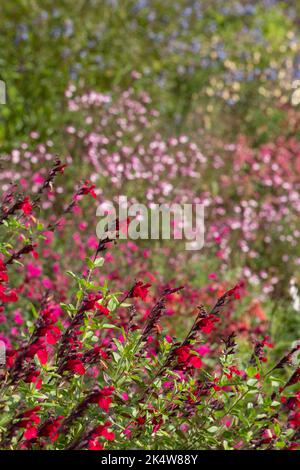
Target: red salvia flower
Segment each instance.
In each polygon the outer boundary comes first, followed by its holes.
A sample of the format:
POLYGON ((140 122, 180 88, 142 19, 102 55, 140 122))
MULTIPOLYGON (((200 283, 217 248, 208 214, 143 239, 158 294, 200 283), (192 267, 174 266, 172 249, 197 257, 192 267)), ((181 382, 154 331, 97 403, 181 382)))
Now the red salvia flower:
POLYGON ((232 296, 236 299, 240 299, 241 297, 241 291, 245 286, 245 285, 244 281, 240 281, 237 285, 228 291, 227 290, 227 295, 232 296))
POLYGON ((110 312, 108 308, 100 304, 100 305, 98 304, 97 306, 96 304, 97 314, 101 314, 107 316, 111 313, 110 312))
POLYGON ((39 359, 42 365, 46 364, 48 360, 48 356, 47 351, 45 347, 44 339, 42 338, 38 338, 35 342, 31 344, 27 350, 26 355, 27 358, 33 358, 36 354, 39 359))
POLYGON ((95 450, 95 451, 99 450, 103 450, 103 446, 99 440, 97 439, 90 439, 88 445, 89 450, 95 450))
POLYGON ((58 341, 61 335, 61 332, 58 326, 54 325, 50 325, 46 327, 45 327, 40 330, 40 335, 43 337, 45 337, 47 344, 51 345, 55 345, 58 341))
POLYGON ((98 293, 97 294, 91 293, 89 293, 87 297, 88 298, 84 300, 83 305, 84 310, 92 310, 96 307, 97 308, 99 308, 100 303, 98 306, 97 302, 102 299, 102 294, 98 293))
POLYGON ((2 262, 4 261, 0 260, 0 282, 7 282, 8 280, 7 270, 6 265, 2 262))
POLYGON ((138 422, 136 423, 140 426, 143 426, 145 424, 146 420, 146 418, 142 416, 139 416, 136 421, 138 422))
POLYGON ((85 369, 84 365, 80 359, 70 359, 72 360, 68 360, 65 367, 65 370, 69 370, 75 373, 80 375, 84 375, 85 373, 85 369))
POLYGON ((233 375, 241 376, 243 373, 244 372, 240 370, 235 366, 233 365, 228 367, 229 372, 225 372, 225 376, 229 379, 230 379, 234 376, 233 375))
POLYGON ((24 381, 27 383, 33 383, 36 385, 36 389, 39 390, 40 390, 42 385, 42 381, 43 380, 39 379, 40 373, 40 371, 36 369, 36 370, 33 371, 29 373, 24 381))
POLYGON ((5 288, 1 283, 0 285, 0 301, 2 301, 4 303, 10 302, 14 302, 18 301, 18 296, 15 290, 11 290, 9 293, 5 292, 5 288))
POLYGON ((46 364, 48 360, 48 356, 47 352, 45 348, 42 348, 38 350, 36 354, 42 365, 44 365, 46 364))
POLYGON ((24 436, 25 439, 28 440, 35 438, 37 434, 37 426, 40 422, 40 418, 37 414, 37 412, 42 408, 39 406, 37 406, 24 412, 19 415, 19 420, 16 424, 17 429, 18 428, 22 428, 26 429, 24 436))
POLYGON ((274 347, 273 343, 269 342, 268 339, 269 341, 269 336, 265 336, 263 340, 263 345, 267 346, 268 348, 272 348, 274 347))
POLYGON ((296 429, 300 429, 300 411, 294 411, 289 419, 289 423, 291 427, 296 429))
POLYGON ((142 281, 137 281, 129 294, 129 297, 139 298, 145 301, 148 294, 149 287, 151 287, 151 284, 148 283, 144 285, 142 281))
POLYGON ((97 197, 97 196, 94 190, 96 186, 93 184, 88 180, 87 180, 76 193, 78 195, 82 195, 91 194, 91 195, 95 200, 97 197))
POLYGON ((94 396, 92 400, 92 403, 98 403, 99 407, 105 411, 106 412, 107 412, 112 401, 111 395, 112 395, 114 391, 114 387, 110 386, 112 387, 105 387, 94 396))
POLYGON ((94 431, 92 435, 92 437, 103 437, 107 440, 109 441, 113 441, 115 438, 115 433, 108 430, 108 429, 111 424, 108 420, 104 425, 97 426, 94 431))
POLYGON ((36 438, 37 434, 37 428, 32 426, 33 427, 28 427, 24 433, 23 437, 27 440, 30 440, 36 438))
POLYGON ((197 369, 201 368, 203 364, 201 358, 199 356, 193 355, 192 355, 189 361, 189 363, 188 365, 193 367, 193 368, 197 369))
POLYGON ((30 203, 29 197, 26 196, 20 204, 20 208, 23 212, 26 215, 30 215, 32 211, 32 205, 30 203))
POLYGON ((197 369, 202 367, 202 362, 201 358, 197 355, 193 354, 193 350, 188 346, 182 346, 177 348, 175 352, 178 360, 178 363, 186 367, 192 367, 197 369))
POLYGON ((50 418, 47 422, 42 425, 39 431, 38 436, 41 437, 49 437, 49 439, 53 442, 55 442, 59 436, 59 430, 61 423, 64 418, 64 416, 59 416, 56 418, 50 418))
POLYGON ((16 356, 18 355, 18 351, 16 350, 8 350, 6 353, 6 366, 9 368, 13 367, 15 360, 16 356))
POLYGON ((212 314, 209 315, 205 317, 201 318, 200 317, 198 324, 201 331, 202 332, 206 334, 208 334, 212 332, 215 327, 215 323, 219 322, 221 320, 212 314))

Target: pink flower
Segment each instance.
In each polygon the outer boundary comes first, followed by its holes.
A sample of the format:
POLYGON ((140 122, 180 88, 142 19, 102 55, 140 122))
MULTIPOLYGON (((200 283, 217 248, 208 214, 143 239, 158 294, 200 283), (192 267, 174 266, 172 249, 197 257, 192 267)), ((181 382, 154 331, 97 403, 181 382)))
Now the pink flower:
POLYGON ((233 421, 231 417, 227 416, 224 416, 221 421, 223 425, 225 425, 226 428, 230 428, 232 424, 233 421))
POLYGON ((38 266, 32 263, 28 263, 26 267, 28 273, 30 278, 37 278, 41 275, 42 271, 42 269, 38 266))
POLYGON ((211 351, 209 346, 205 345, 201 345, 200 347, 195 349, 199 354, 199 355, 203 357, 204 356, 208 355, 210 352, 211 351))
POLYGON ((51 280, 49 278, 45 277, 42 281, 43 286, 47 289, 51 289, 53 288, 53 284, 51 280))
POLYGON ((43 176, 39 173, 35 173, 32 178, 33 183, 39 184, 43 184, 44 180, 43 176))
POLYGON ((14 314, 14 320, 17 325, 21 325, 25 322, 24 321, 22 317, 21 313, 18 309, 14 314))

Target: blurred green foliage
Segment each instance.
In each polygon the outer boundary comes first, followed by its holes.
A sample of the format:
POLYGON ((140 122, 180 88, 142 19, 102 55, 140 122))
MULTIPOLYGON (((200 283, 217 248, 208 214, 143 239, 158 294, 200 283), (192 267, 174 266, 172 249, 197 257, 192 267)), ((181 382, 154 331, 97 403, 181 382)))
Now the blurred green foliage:
POLYGON ((75 2, 70 0, 16 0, 1 3, 0 65, 1 77, 7 84, 7 105, 0 108, 0 141, 4 149, 10 149, 18 142, 26 140, 30 131, 38 130, 42 139, 49 137, 60 140, 62 127, 69 119, 64 97, 66 86, 72 81, 81 88, 108 92, 116 87, 125 88, 131 85, 146 89, 162 112, 162 121, 166 131, 203 128, 213 129, 217 135, 229 137, 243 132, 255 137, 255 142, 266 140, 280 131, 282 108, 290 99, 292 81, 299 76, 298 64, 299 34, 296 24, 300 14, 297 2, 265 0, 261 1, 175 0, 79 0, 75 2), (142 74, 141 79, 135 82, 130 74, 133 70, 142 74))

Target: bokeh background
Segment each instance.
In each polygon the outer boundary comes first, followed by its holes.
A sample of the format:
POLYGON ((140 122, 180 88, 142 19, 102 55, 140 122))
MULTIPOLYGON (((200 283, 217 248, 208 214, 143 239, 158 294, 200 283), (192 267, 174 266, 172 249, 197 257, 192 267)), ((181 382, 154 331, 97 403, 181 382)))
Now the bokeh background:
MULTIPOLYGON (((61 215, 79 181, 90 180, 95 186, 97 202, 83 202, 71 221, 67 218, 61 222, 59 239, 53 240, 50 232, 42 258, 25 263, 30 286, 26 284, 27 295, 34 300, 48 287, 55 290, 58 301, 64 301, 68 294, 68 281, 63 274, 67 268, 79 272, 84 260, 96 247, 96 208, 98 203, 126 194, 131 201, 153 203, 157 202, 204 203, 206 208, 206 247, 199 252, 186 252, 180 244, 173 241, 122 241, 115 251, 107 253, 104 277, 108 276, 116 288, 128 288, 136 278, 151 283, 153 296, 165 284, 185 284, 185 292, 169 306, 167 324, 180 335, 185 323, 190 323, 189 307, 203 302, 208 304, 227 288, 242 280, 246 283, 245 297, 228 323, 228 329, 239 332, 242 336, 268 332, 281 350, 300 335, 299 269, 300 157, 299 123, 300 87, 300 3, 296 1, 142 0, 32 1, 1 2, 0 71, 7 88, 7 104, 0 107, 1 189, 5 192, 13 180, 25 191, 36 192, 57 154, 68 165, 65 174, 43 203, 44 219, 51 222, 61 215)), ((13 325, 15 338, 19 334, 18 315, 13 325)))

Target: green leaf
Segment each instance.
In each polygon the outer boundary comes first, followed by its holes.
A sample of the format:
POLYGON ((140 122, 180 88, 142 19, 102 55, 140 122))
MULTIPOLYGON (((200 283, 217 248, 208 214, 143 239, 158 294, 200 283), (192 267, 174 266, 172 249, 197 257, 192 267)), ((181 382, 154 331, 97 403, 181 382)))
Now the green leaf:
POLYGON ((214 433, 215 433, 220 429, 216 426, 212 426, 206 430, 208 431, 208 432, 213 434, 214 433))
POLYGON ((104 258, 102 257, 98 258, 94 261, 94 263, 95 267, 102 267, 104 263, 104 258))
POLYGON ((272 407, 276 407, 281 405, 281 403, 277 401, 272 401, 271 405, 272 407))
POLYGON ((252 387, 257 384, 258 380, 254 378, 250 378, 252 379, 247 380, 247 385, 250 387, 252 387))
POLYGON ((119 303, 117 299, 114 297, 113 297, 109 300, 108 304, 108 308, 111 312, 115 310, 117 307, 119 303))
POLYGON ((256 373, 257 375, 257 368, 252 366, 247 368, 246 367, 246 371, 245 369, 247 375, 251 378, 255 376, 256 373))
POLYGON ((120 354, 119 354, 115 351, 113 351, 112 354, 115 361, 117 363, 119 362, 121 358, 120 354))
POLYGON ((119 328, 118 326, 111 324, 106 323, 102 325, 102 328, 105 329, 111 329, 120 330, 120 326, 119 328))

